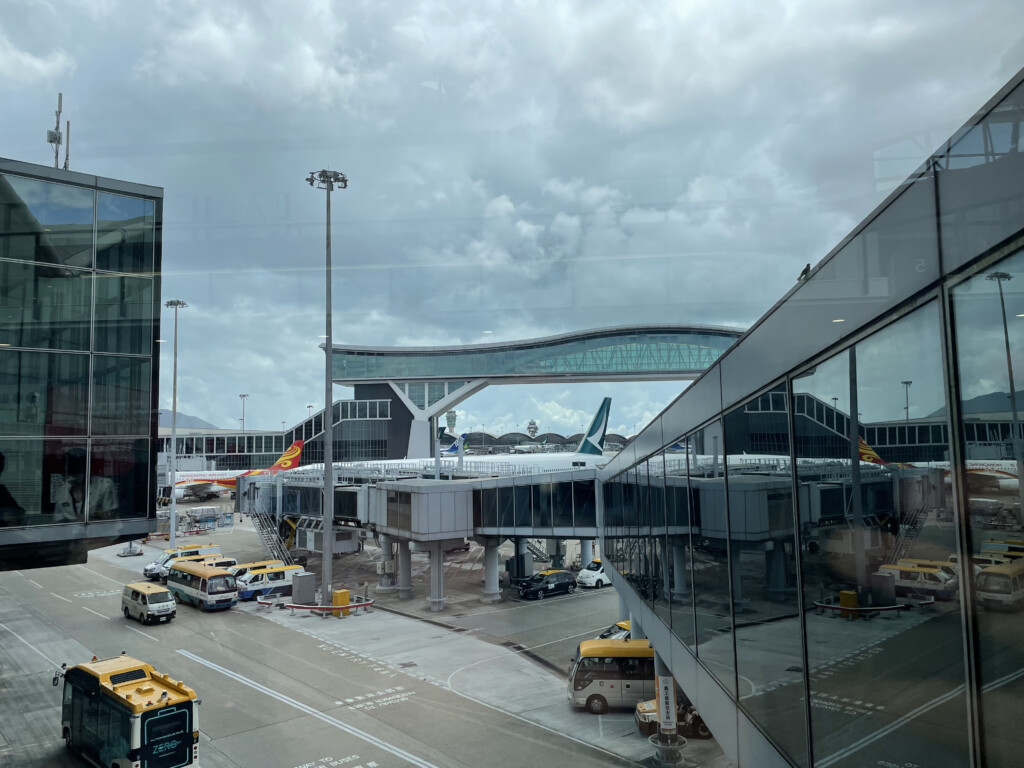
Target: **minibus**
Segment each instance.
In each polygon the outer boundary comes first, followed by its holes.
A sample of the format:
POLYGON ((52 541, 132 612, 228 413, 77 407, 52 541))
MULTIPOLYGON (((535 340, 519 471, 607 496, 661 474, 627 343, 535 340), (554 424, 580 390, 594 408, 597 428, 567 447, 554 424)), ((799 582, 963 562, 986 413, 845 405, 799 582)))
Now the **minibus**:
POLYGON ((200 554, 183 557, 175 558, 162 566, 160 573, 160 578, 165 581, 170 568, 174 563, 183 562, 191 562, 209 565, 214 567, 227 568, 236 564, 237 560, 232 557, 219 554, 200 554))
POLYGON ((938 600, 947 600, 954 599, 957 595, 957 581, 938 568, 894 564, 886 564, 879 567, 877 574, 888 574, 894 577, 895 593, 900 596, 932 597, 938 600))
POLYGON ((177 558, 202 554, 213 555, 220 554, 220 546, 212 543, 186 545, 164 550, 157 559, 143 568, 143 575, 152 580, 161 579, 161 572, 170 561, 177 558))
POLYGON ((985 568, 976 576, 976 587, 975 594, 980 605, 990 609, 996 608, 1011 610, 1018 610, 1024 601, 1024 560, 1019 559, 1009 563, 985 568))
POLYGON ((247 600, 271 596, 288 596, 292 594, 292 582, 295 575, 307 573, 300 565, 277 565, 251 569, 238 579, 238 594, 240 599, 247 600))
POLYGON ((198 607, 204 611, 228 609, 236 604, 238 594, 234 576, 225 570, 198 563, 185 562, 172 564, 167 579, 167 587, 179 603, 185 603, 198 607))
POLYGON ((573 707, 584 707, 593 714, 602 714, 612 707, 634 707, 637 703, 654 697, 656 693, 654 665, 654 650, 647 639, 595 639, 582 642, 568 676, 567 698, 573 707))
POLYGON ((164 621, 170 621, 176 616, 176 606, 173 596, 167 588, 148 582, 128 583, 123 589, 121 601, 123 615, 127 618, 136 618, 141 624, 158 623, 164 621))
POLYGON ((243 563, 227 566, 226 569, 236 577, 236 581, 250 570, 258 568, 264 568, 279 565, 284 565, 283 561, 276 559, 265 560, 243 563))

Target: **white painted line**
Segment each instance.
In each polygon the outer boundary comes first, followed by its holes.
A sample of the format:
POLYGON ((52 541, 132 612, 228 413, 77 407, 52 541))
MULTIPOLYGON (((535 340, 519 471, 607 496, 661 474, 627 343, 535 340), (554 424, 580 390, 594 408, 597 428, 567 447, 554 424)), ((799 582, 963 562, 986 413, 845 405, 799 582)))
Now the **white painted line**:
POLYGON ((993 681, 986 684, 982 687, 982 691, 985 693, 989 692, 994 689, 1013 681, 1024 675, 1024 667, 1015 672, 993 681))
POLYGON ((384 750, 421 768, 438 768, 435 765, 379 738, 327 715, 314 708, 309 706, 234 672, 183 649, 178 648, 176 652, 192 660, 256 690, 274 698, 322 721, 384 750))
POLYGON ((120 587, 124 585, 122 582, 109 577, 92 570, 83 566, 77 566, 81 568, 86 571, 116 584, 120 587))
POLYGON ((139 634, 151 640, 156 642, 160 642, 160 640, 154 637, 153 637, 146 633, 132 627, 127 626, 123 628, 130 630, 139 634))
POLYGON ((884 727, 853 743, 846 748, 829 756, 823 760, 815 762, 816 768, 825 768, 890 734, 899 728, 929 711, 945 703, 956 696, 964 693, 966 685, 961 685, 915 709, 884 727))
POLYGON ((69 603, 74 602, 69 599, 63 597, 52 592, 50 594, 59 599, 69 603))
POLYGON ((107 619, 111 618, 90 608, 83 606, 83 610, 88 611, 102 618, 107 619))
POLYGON ((26 640, 9 628, 0 621, 0 627, 12 635, 55 667, 59 667, 60 665, 51 659, 26 640))
POLYGON ((43 586, 34 580, 32 579, 27 579, 27 580, 38 588, 43 589, 43 586))

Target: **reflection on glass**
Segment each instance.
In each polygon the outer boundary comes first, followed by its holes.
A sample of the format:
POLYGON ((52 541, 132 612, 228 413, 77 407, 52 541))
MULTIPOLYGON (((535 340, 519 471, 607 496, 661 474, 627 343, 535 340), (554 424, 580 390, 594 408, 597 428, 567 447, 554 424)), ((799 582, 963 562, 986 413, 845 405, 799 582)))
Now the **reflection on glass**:
POLYGON ((692 559, 698 658, 732 695, 736 690, 728 542, 728 523, 726 511, 726 490, 722 452, 723 446, 721 422, 716 422, 693 435, 693 452, 690 456, 690 484, 694 507, 699 505, 701 520, 699 528, 694 528, 692 559))
POLYGON ((102 192, 98 196, 97 209, 97 269, 135 273, 152 271, 155 234, 155 201, 102 192))
POLYGON ((1024 605, 1024 559, 1016 559, 1022 535, 1021 474, 1020 408, 1024 405, 1024 387, 1018 384, 1024 371, 1024 307, 1024 254, 1019 252, 954 289, 953 301, 962 397, 966 466, 959 476, 964 478, 970 536, 971 568, 975 573, 974 599, 979 608, 977 616, 981 682, 982 744, 986 765, 998 768, 1020 765, 1024 736, 1013 713, 1018 709, 1024 689, 1019 671, 1024 664, 1024 627, 1020 612, 1024 605))
POLYGON ((140 438, 128 440, 94 440, 91 447, 89 498, 89 521, 145 516, 149 500, 147 462, 149 440, 140 438))
POLYGON ((650 534, 652 566, 653 604, 654 611, 670 629, 671 627, 672 557, 668 539, 665 464, 663 455, 659 454, 648 460, 648 472, 650 495, 650 534))
POLYGON ((87 268, 92 267, 93 225, 93 192, 87 189, 56 183, 0 174, 0 258, 87 268))
POLYGON ((150 428, 151 359, 147 358, 131 358, 97 355, 93 358, 93 390, 92 433, 98 435, 148 435, 150 428))
POLYGON ((806 716, 800 618, 796 574, 796 547, 789 439, 789 418, 785 385, 781 385, 728 413, 724 419, 729 508, 729 533, 735 627, 738 694, 741 704, 797 765, 806 765, 806 716))
POLYGON ((148 278, 140 278, 112 275, 102 275, 97 278, 95 315, 96 319, 94 350, 100 352, 131 354, 148 354, 151 349, 154 330, 153 281, 148 278))
POLYGON ((671 592, 672 631, 689 649, 696 651, 693 600, 693 575, 691 567, 691 531, 700 526, 699 511, 695 512, 690 502, 690 494, 688 482, 688 455, 683 443, 677 442, 667 449, 663 458, 665 470, 666 496, 666 517, 669 555, 671 559, 671 592))
POLYGON ((942 468, 934 466, 936 446, 911 443, 908 427, 944 425, 946 411, 938 308, 934 301, 793 380, 799 507, 811 715, 814 763, 839 766, 896 765, 960 766, 968 764, 962 630, 959 607, 959 572, 949 559, 956 554, 955 514, 942 468), (868 430, 893 427, 896 441, 903 435, 899 465, 862 439, 868 430), (850 432, 840 433, 821 417, 831 408, 850 432))
POLYGON ((5 350, 0 352, 0 435, 45 436, 68 435, 86 435, 88 413, 81 403, 87 403, 89 390, 88 382, 89 356, 82 354, 67 354, 5 350))
POLYGON ((89 338, 92 282, 89 272, 63 267, 0 260, 0 343, 10 346, 83 351, 89 349, 89 338))

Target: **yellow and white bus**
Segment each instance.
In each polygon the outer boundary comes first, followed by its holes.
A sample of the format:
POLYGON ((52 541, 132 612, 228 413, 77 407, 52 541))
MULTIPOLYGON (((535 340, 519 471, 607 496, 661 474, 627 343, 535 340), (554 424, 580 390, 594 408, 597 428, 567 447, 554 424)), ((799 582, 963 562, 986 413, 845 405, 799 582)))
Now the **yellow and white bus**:
POLYGON ((163 550, 157 559, 144 567, 143 574, 148 578, 154 580, 161 578, 169 562, 178 558, 203 554, 213 555, 220 554, 220 546, 210 542, 205 544, 192 544, 163 550))
POLYGON ((894 579, 895 591, 898 596, 932 597, 938 600, 952 600, 958 596, 957 580, 938 568, 897 564, 883 564, 876 573, 892 575, 894 579))
POLYGON ((238 592, 234 576, 224 569, 197 563, 181 562, 172 565, 167 578, 167 588, 174 596, 176 601, 196 606, 205 611, 227 609, 237 604, 238 592))
POLYGON ((152 666, 132 657, 123 655, 77 665, 56 674, 52 680, 55 687, 63 675, 62 718, 63 737, 69 752, 80 756, 99 768, 176 768, 197 763, 199 735, 197 694, 186 685, 154 670, 152 666))
POLYGON ((236 558, 216 553, 213 554, 205 553, 175 558, 169 561, 161 567, 159 575, 162 580, 166 580, 167 575, 172 565, 181 562, 189 562, 203 564, 226 569, 230 566, 237 564, 236 558))
POLYGON ((236 581, 250 570, 275 566, 284 565, 283 561, 276 559, 266 560, 243 563, 239 563, 225 568, 236 577, 236 581))
POLYGON ((591 713, 602 714, 612 707, 634 707, 638 702, 653 698, 656 693, 654 665, 654 651, 647 639, 595 639, 580 642, 579 652, 569 672, 567 688, 567 698, 574 707, 584 707, 591 713))
POLYGON ((1024 558, 1006 564, 987 567, 977 574, 975 582, 976 586, 975 593, 978 601, 983 607, 1018 610, 1024 602, 1024 558))

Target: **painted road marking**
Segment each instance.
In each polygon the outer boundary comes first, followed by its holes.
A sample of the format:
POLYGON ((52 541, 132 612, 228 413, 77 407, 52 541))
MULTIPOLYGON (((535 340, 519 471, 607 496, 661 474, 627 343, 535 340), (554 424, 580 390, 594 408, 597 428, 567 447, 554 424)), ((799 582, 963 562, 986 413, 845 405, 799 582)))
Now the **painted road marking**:
POLYGON ((151 636, 146 633, 132 627, 127 627, 127 626, 123 627, 137 633, 151 640, 157 642, 161 642, 156 638, 151 636))
POLYGON ((55 667, 61 666, 40 651, 34 646, 4 624, 0 622, 0 627, 12 635, 55 667))
POLYGON ((27 579, 27 580, 38 588, 43 589, 43 586, 36 581, 32 579, 27 579))
POLYGON ((183 649, 177 649, 177 653, 241 683, 257 691, 261 692, 354 736, 382 749, 421 768, 438 768, 435 765, 379 738, 327 715, 316 709, 221 666, 183 649))
POLYGON ((83 610, 85 610, 90 612, 100 617, 106 619, 111 618, 90 608, 86 607, 83 606, 83 610))
POLYGON ((77 566, 86 571, 116 584, 120 587, 123 587, 122 582, 119 581, 99 573, 83 566, 77 566))
POLYGON ((66 598, 56 594, 56 593, 51 592, 50 594, 57 598, 70 603, 74 601, 71 600, 66 598))

